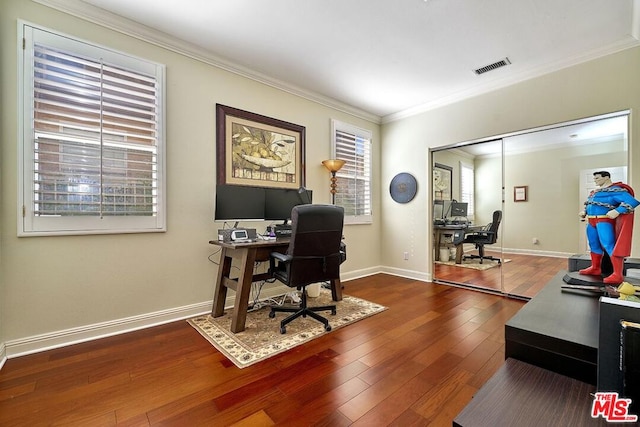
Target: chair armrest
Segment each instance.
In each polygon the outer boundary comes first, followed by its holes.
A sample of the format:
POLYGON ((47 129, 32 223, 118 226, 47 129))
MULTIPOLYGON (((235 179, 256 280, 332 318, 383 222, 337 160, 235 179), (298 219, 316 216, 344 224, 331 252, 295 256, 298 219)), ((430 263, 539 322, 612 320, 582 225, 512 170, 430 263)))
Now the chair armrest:
POLYGON ((482 231, 475 234, 480 238, 483 239, 486 244, 492 244, 497 240, 496 233, 492 231, 482 231))
POLYGON ((293 257, 289 255, 284 254, 277 252, 271 252, 270 257, 273 259, 283 262, 289 262, 291 261, 293 257))
POLYGON ((290 255, 283 254, 278 252, 271 252, 269 259, 269 271, 272 276, 278 268, 281 264, 287 264, 291 262, 292 258, 290 255), (278 265, 275 264, 278 263, 278 265))

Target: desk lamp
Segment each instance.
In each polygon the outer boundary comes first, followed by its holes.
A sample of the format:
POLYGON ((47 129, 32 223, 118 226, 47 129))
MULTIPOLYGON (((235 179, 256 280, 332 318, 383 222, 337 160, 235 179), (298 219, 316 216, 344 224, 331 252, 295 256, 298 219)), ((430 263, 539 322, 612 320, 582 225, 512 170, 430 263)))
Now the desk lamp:
POLYGON ((336 205, 335 204, 335 196, 337 184, 336 172, 339 171, 346 162, 344 160, 336 159, 331 159, 322 161, 322 163, 326 169, 330 171, 332 176, 331 179, 330 191, 332 195, 332 204, 336 205))

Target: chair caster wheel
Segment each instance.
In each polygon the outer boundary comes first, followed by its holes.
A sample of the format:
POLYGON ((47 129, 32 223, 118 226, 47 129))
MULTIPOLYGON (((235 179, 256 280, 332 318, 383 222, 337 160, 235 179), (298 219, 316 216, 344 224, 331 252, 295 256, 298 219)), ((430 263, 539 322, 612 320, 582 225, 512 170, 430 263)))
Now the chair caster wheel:
POLYGON ((285 327, 281 327, 280 329, 280 333, 282 334, 286 334, 286 329, 285 327))
POLYGON ((333 330, 332 329, 330 325, 326 325, 325 327, 325 331, 329 332, 329 331, 333 330))
POLYGON ((275 318, 275 312, 271 311, 270 313, 269 311, 268 317, 272 319, 275 318))
POLYGON ((332 310, 331 313, 332 315, 336 315, 336 310, 332 310))

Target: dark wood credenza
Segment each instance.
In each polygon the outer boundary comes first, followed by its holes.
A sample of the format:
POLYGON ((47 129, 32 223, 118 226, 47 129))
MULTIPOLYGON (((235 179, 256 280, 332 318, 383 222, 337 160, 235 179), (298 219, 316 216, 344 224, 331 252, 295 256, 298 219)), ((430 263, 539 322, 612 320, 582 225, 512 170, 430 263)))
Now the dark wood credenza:
POLYGON ((566 271, 560 271, 552 280, 511 319, 505 324, 505 358, 514 358, 593 385, 597 385, 597 370, 599 323, 599 294, 587 291, 575 290, 565 290, 561 288, 566 271))

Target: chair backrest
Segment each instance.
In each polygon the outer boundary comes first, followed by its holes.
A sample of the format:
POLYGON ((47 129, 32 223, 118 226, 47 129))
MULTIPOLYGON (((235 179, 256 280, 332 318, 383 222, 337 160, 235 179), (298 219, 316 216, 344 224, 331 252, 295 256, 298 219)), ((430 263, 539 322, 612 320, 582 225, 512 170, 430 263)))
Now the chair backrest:
POLYGON ((498 231, 502 216, 502 212, 501 210, 497 210, 493 212, 493 218, 492 223, 489 224, 489 226, 488 231, 492 233, 492 238, 491 236, 492 243, 496 243, 498 236, 498 231))
POLYGON ((291 218, 292 222, 292 229, 291 240, 287 252, 293 258, 289 268, 289 281, 290 285, 300 286, 312 283, 334 279, 339 279, 340 255, 340 245, 343 233, 344 209, 339 206, 329 205, 309 204, 295 206, 292 210, 291 218))

